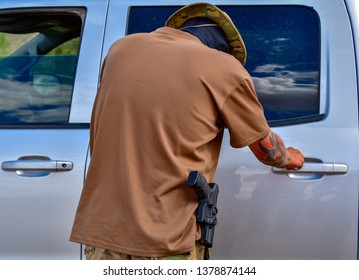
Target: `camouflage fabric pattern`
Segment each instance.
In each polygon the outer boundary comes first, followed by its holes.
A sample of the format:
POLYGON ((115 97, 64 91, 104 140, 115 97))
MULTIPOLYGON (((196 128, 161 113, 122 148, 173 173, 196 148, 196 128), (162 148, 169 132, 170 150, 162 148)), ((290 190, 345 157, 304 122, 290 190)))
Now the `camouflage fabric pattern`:
POLYGON ((207 3, 195 3, 183 7, 170 16, 166 23, 166 27, 171 27, 176 29, 180 29, 186 21, 192 18, 198 17, 202 17, 210 19, 220 26, 226 35, 228 42, 230 46, 230 53, 244 65, 246 61, 247 54, 246 53, 246 48, 244 43, 239 32, 229 16, 225 12, 221 10, 217 7, 211 4, 207 3))
POLYGON ((161 257, 147 257, 130 255, 110 250, 92 246, 86 245, 85 251, 86 260, 209 260, 210 256, 209 249, 199 244, 199 242, 196 242, 195 247, 192 251, 183 254, 171 256, 161 257))

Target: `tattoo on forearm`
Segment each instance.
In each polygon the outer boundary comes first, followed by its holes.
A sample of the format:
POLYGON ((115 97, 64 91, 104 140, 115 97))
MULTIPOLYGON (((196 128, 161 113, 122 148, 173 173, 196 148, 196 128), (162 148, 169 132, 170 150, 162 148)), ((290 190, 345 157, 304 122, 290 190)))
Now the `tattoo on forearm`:
POLYGON ((260 160, 264 163, 270 165, 280 167, 284 166, 288 159, 288 155, 285 147, 283 143, 279 137, 275 134, 271 132, 269 134, 258 142, 258 145, 256 153, 255 153, 259 160, 260 160))

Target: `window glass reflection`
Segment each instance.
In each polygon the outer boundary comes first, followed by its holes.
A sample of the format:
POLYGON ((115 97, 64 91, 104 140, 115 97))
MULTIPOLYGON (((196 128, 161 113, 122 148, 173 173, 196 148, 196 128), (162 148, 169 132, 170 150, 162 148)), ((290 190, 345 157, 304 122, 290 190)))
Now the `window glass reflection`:
MULTIPOLYGON (((296 6, 218 6, 228 13, 240 32, 246 45, 248 56, 245 67, 252 76, 255 84, 258 97, 263 105, 267 119, 272 124, 279 121, 295 122, 299 119, 309 118, 310 121, 313 116, 318 116, 319 112, 320 42, 320 26, 318 17, 315 11, 308 7, 296 6)), ((129 16, 127 33, 149 32, 164 25, 166 19, 180 7, 131 7, 129 16)))
POLYGON ((0 124, 55 123, 68 123, 70 108, 78 55, 78 40, 81 28, 82 22, 79 16, 69 13, 41 13, 24 11, 23 13, 8 14, 0 15, 0 44, 1 48, 0 59, 0 124))

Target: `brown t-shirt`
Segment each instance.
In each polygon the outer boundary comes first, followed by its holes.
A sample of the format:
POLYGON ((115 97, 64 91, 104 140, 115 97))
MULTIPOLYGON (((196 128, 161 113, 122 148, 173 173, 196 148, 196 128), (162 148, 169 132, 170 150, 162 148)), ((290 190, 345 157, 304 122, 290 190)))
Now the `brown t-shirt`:
POLYGON ((229 129, 232 147, 243 147, 265 136, 269 130, 262 108, 257 99, 252 81, 248 73, 234 57, 206 46, 195 37, 179 30, 163 27, 151 33, 130 35, 115 42, 110 48, 102 70, 101 82, 93 110, 90 133, 91 161, 75 220, 71 236, 72 241, 96 246, 134 255, 158 257, 183 253, 191 250, 200 236, 200 228, 196 223, 195 214, 198 203, 196 194, 187 184, 187 176, 191 170, 200 170, 209 182, 213 181, 220 149, 224 127, 229 129))

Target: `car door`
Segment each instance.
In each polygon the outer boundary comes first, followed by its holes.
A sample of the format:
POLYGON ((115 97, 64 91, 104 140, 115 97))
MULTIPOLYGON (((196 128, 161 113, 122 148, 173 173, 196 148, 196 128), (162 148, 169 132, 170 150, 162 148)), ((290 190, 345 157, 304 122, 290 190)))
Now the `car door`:
POLYGON ((0 6, 0 187, 0 259, 77 259, 81 257, 80 245, 68 241, 83 182, 87 154, 89 121, 92 103, 96 93, 104 28, 103 24, 106 13, 106 1, 81 1, 76 0, 57 3, 50 1, 1 1, 0 6))
MULTIPOLYGON (((261 165, 248 149, 236 150, 223 146, 216 180, 221 187, 219 223, 217 234, 217 243, 214 252, 217 258, 262 259, 358 259, 358 119, 357 86, 353 37, 346 7, 342 1, 292 1, 293 6, 278 5, 274 6, 259 5, 254 7, 229 8, 228 12, 241 30, 249 52, 247 68, 253 77, 260 100, 272 129, 282 137, 286 145, 300 148, 306 159, 303 169, 295 172, 277 169, 261 165)), ((275 1, 262 1, 261 4, 275 4, 275 1)), ((228 133, 223 142, 228 143, 228 133)))
MULTIPOLYGON (((223 144, 217 172, 216 181, 220 187, 218 223, 212 255, 214 259, 356 259, 358 247, 358 120, 357 87, 354 48, 349 18, 343 1, 306 0, 290 1, 254 1, 244 0, 234 5, 232 1, 218 1, 214 3, 228 13, 238 28, 247 46, 248 58, 245 67, 253 77, 258 95, 271 128, 282 137, 287 146, 297 147, 304 153, 306 161, 302 170, 289 172, 260 164, 248 149, 234 149, 229 146, 229 132, 225 131, 223 144)), ((149 32, 164 25, 167 18, 180 7, 186 4, 178 1, 170 1, 165 4, 153 1, 152 6, 146 1, 133 1, 129 4, 112 1, 110 9, 104 46, 104 54, 115 39, 127 33, 149 32)))

